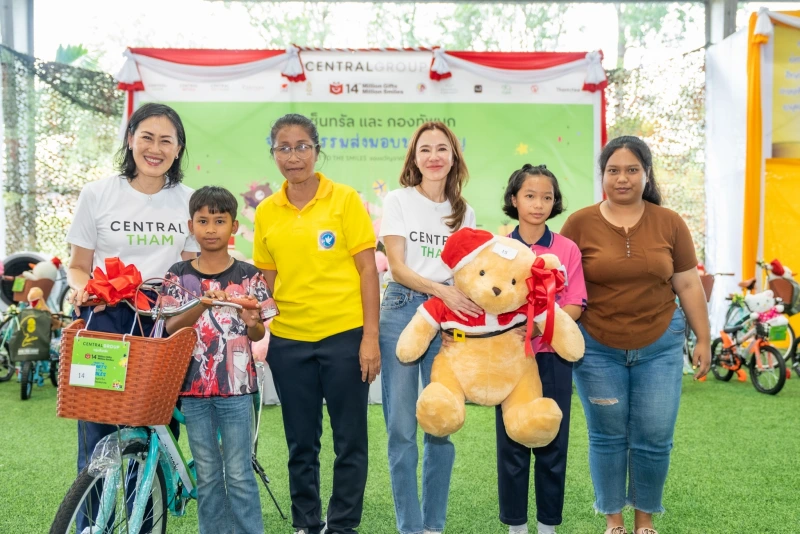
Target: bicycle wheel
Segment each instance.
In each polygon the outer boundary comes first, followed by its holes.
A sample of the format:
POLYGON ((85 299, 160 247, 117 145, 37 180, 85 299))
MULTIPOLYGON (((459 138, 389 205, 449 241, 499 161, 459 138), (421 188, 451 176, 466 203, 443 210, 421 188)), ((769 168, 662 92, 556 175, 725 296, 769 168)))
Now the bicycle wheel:
POLYGON ((796 339, 795 342, 792 353, 792 359, 790 363, 787 359, 786 363, 791 366, 791 368, 795 370, 796 374, 800 377, 800 356, 797 352, 798 348, 798 344, 800 344, 800 340, 796 339))
POLYGON ((28 361, 22 363, 20 374, 21 400, 27 400, 31 397, 34 379, 34 362, 28 361))
POLYGON ((14 375, 15 365, 11 359, 9 346, 6 340, 6 329, 10 324, 11 318, 7 317, 0 325, 0 382, 8 381, 14 375))
POLYGON ((758 354, 754 354, 749 363, 751 380, 756 390, 762 393, 774 395, 778 393, 783 387, 786 381, 785 362, 779 351, 773 347, 768 345, 762 345, 758 354))
POLYGON ((52 385, 57 388, 58 386, 58 368, 59 362, 56 360, 51 360, 50 363, 49 374, 52 385))
MULTIPOLYGON (((108 514, 106 526, 95 524, 105 475, 96 476, 90 475, 88 466, 80 473, 60 505, 50 530, 50 534, 84 534, 84 532, 101 532, 109 534, 128 534, 126 502, 128 509, 132 507, 136 491, 130 491, 126 498, 125 483, 133 475, 142 470, 147 457, 147 445, 139 442, 135 442, 127 445, 122 453, 122 472, 112 503, 113 509, 108 514), (90 527, 77 530, 79 518, 90 527)), ((167 497, 164 473, 158 464, 150 495, 152 506, 146 514, 144 526, 138 534, 165 534, 167 519, 167 497)), ((136 485, 137 490, 142 478, 137 478, 136 485)))
POLYGON ((729 367, 733 366, 733 355, 723 347, 721 338, 717 338, 712 342, 711 349, 711 370, 716 379, 726 382, 730 380, 734 373, 731 369, 726 368, 725 365, 729 367))

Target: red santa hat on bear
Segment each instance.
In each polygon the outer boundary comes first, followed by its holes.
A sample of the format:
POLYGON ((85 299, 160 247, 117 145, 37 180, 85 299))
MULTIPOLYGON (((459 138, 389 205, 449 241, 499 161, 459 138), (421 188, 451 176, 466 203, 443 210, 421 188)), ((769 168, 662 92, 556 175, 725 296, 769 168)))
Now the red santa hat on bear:
POLYGON ((474 229, 470 228, 461 228, 450 236, 447 241, 441 256, 442 260, 453 273, 455 273, 474 259, 485 248, 497 242, 497 238, 491 233, 485 230, 474 229))

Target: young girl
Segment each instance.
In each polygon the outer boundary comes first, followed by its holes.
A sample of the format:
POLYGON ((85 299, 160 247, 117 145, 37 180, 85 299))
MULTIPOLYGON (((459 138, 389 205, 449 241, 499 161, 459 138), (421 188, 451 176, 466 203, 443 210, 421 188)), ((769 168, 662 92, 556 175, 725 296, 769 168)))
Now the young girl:
MULTIPOLYGON (((509 533, 528 533, 527 522, 529 475, 531 452, 536 457, 534 473, 538 527, 539 534, 552 534, 562 521, 572 386, 572 364, 561 359, 551 347, 537 338, 533 342, 545 397, 553 398, 564 413, 559 432, 554 441, 545 447, 530 449, 510 439, 506 433, 500 405, 496 410, 497 459, 500 520, 509 526, 509 533)), ((509 236, 531 247, 538 254, 549 253, 557 255, 565 269, 566 289, 556 297, 562 309, 577 321, 587 302, 580 252, 574 242, 548 229, 546 221, 564 212, 563 201, 556 176, 543 165, 535 166, 527 164, 510 176, 505 194, 503 211, 510 217, 520 222, 509 236)))

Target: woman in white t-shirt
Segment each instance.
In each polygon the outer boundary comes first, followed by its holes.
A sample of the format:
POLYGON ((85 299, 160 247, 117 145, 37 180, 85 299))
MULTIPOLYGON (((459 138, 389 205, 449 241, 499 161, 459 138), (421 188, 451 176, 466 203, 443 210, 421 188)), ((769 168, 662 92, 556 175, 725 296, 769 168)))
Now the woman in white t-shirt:
POLYGON ((400 178, 401 189, 391 191, 385 198, 380 234, 388 256, 389 268, 385 278, 388 282, 381 304, 380 337, 382 379, 382 404, 387 427, 390 476, 395 507, 397 529, 402 534, 418 534, 444 531, 450 480, 455 454, 454 446, 448 438, 438 438, 425 433, 422 476, 422 504, 417 493, 417 423, 415 410, 421 376, 423 385, 429 384, 433 359, 439 351, 441 340, 436 337, 423 357, 411 364, 403 364, 396 357, 397 340, 419 306, 432 296, 439 297, 460 316, 478 316, 482 310, 451 284, 453 276, 439 257, 448 237, 461 227, 475 227, 475 213, 460 194, 469 176, 456 136, 442 122, 428 122, 419 127, 412 137, 400 178))
MULTIPOLYGON (((187 226, 190 217, 188 203, 193 190, 181 184, 183 176, 181 165, 186 148, 186 136, 180 117, 172 108, 161 104, 149 103, 139 108, 130 118, 125 141, 118 154, 119 174, 87 184, 81 191, 67 239, 71 246, 71 257, 68 269, 68 282, 73 291, 71 301, 78 307, 89 299, 85 288, 96 266, 105 271, 106 258, 118 257, 125 265, 136 265, 144 279, 164 276, 170 266, 182 259, 194 258, 199 249, 187 226)), ((128 334, 133 327, 135 335, 150 335, 154 322, 143 316, 141 330, 134 314, 126 305, 102 309, 98 307, 94 313, 87 307, 76 308, 76 313, 89 322, 89 330, 128 334)), ((78 421, 78 472, 86 466, 98 441, 115 430, 114 426, 78 421)), ((90 511, 78 515, 77 533, 89 527, 90 511)), ((93 505, 94 514, 99 507, 93 505)))

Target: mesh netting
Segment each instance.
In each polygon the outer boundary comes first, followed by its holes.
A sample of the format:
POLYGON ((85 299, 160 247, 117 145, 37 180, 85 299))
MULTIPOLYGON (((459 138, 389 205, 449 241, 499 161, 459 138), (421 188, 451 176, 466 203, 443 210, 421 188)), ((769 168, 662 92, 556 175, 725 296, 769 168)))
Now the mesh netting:
POLYGON ((118 133, 124 105, 124 94, 117 89, 113 77, 105 73, 85 70, 58 63, 44 62, 0 46, 0 61, 2 65, 2 96, 5 150, 2 155, 2 164, 5 172, 4 203, 6 222, 6 253, 24 250, 34 250, 63 257, 69 253, 65 238, 80 191, 84 184, 112 173, 112 158, 118 143, 118 133))
POLYGON ((609 72, 609 85, 606 90, 608 131, 609 140, 620 135, 635 135, 644 139, 652 150, 657 181, 661 190, 665 206, 674 210, 682 216, 691 230, 699 260, 703 262, 706 230, 704 177, 705 50, 698 50, 660 63, 647 65, 633 70, 618 70, 609 72))

